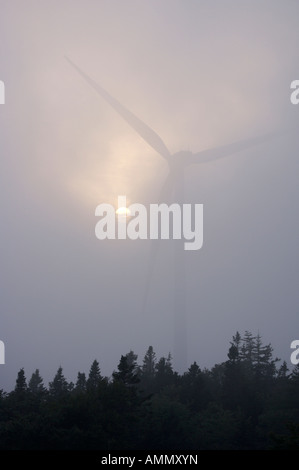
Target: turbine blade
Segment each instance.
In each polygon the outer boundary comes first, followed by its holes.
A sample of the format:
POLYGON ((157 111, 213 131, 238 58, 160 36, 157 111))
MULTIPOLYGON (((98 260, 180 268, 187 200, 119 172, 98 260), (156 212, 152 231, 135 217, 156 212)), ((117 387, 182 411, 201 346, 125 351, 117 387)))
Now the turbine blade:
POLYGON ((88 76, 74 63, 67 57, 65 55, 65 58, 72 66, 99 95, 110 104, 110 105, 132 128, 155 150, 163 157, 167 159, 170 155, 169 151, 164 143, 157 133, 148 126, 130 111, 127 109, 92 79, 88 76))
POLYGON ((278 135, 277 133, 270 133, 264 135, 241 141, 239 141, 226 145, 210 149, 204 150, 195 154, 191 155, 188 159, 188 164, 197 164, 209 162, 229 156, 246 149, 263 143, 278 135))
MULTIPOLYGON (((148 267, 146 275, 145 289, 143 299, 142 312, 145 313, 149 295, 150 289, 154 275, 154 270, 157 258, 158 250, 162 243, 160 239, 155 240, 150 240, 150 247, 149 260, 148 267)), ((174 186, 173 174, 169 173, 163 185, 160 193, 158 202, 166 202, 170 200, 174 186)))

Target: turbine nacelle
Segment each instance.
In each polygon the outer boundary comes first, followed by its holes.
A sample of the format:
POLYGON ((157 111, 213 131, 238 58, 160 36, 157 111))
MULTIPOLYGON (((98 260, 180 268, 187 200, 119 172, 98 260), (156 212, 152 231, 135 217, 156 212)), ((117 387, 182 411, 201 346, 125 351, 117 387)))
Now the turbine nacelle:
POLYGON ((183 168, 190 164, 190 160, 193 154, 191 151, 180 151, 173 154, 167 159, 171 170, 183 170, 183 168))

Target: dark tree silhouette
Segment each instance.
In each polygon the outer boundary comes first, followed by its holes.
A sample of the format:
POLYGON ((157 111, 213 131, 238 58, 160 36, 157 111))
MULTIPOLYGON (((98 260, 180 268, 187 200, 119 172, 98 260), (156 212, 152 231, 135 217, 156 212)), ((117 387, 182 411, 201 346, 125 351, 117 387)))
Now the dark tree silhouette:
POLYGON ((85 373, 78 372, 77 379, 75 386, 75 390, 79 392, 85 392, 86 388, 86 377, 85 373))
POLYGON ((63 396, 69 391, 69 387, 67 381, 64 376, 62 367, 60 366, 58 369, 56 374, 52 382, 49 383, 49 390, 50 396, 55 397, 59 397, 63 396))
POLYGON ((24 393, 27 389, 26 377, 25 376, 24 368, 21 368, 18 374, 16 381, 15 392, 19 394, 20 394, 24 393))
POLYGON ((9 393, 0 391, 0 450, 40 449, 133 450, 143 449, 172 450, 231 449, 299 449, 299 364, 289 370, 286 361, 277 367, 278 360, 274 358, 272 344, 263 344, 260 334, 254 335, 247 330, 243 337, 237 332, 230 343, 226 360, 209 369, 203 369, 194 361, 182 376, 173 370, 171 356, 157 360, 152 347, 148 347, 141 366, 137 364, 137 356, 133 351, 121 356, 117 369, 113 372, 111 380, 102 377, 98 361, 94 360, 90 368, 87 380, 84 372, 78 372, 76 384, 68 383, 60 366, 47 390, 37 368, 33 373, 27 386, 24 368, 18 372, 14 390, 9 393))
POLYGON ((127 386, 131 386, 137 384, 139 380, 138 376, 137 357, 132 350, 124 356, 122 354, 120 361, 118 365, 118 372, 113 372, 113 378, 115 382, 121 382, 127 386))
POLYGON ((32 393, 36 395, 46 393, 46 389, 44 386, 42 377, 41 377, 38 369, 36 369, 34 373, 32 375, 29 381, 28 388, 28 390, 32 393))
POLYGON ((92 391, 96 390, 101 382, 102 378, 100 370, 99 363, 97 360, 94 360, 90 368, 88 379, 86 384, 87 390, 92 391))

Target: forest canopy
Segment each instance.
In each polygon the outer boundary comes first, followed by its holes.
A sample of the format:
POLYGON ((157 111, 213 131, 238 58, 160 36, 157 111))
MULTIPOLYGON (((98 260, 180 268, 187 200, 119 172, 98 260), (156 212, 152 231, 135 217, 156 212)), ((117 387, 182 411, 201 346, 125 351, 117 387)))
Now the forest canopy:
POLYGON ((285 361, 279 365, 280 360, 274 357, 271 344, 264 344, 260 335, 246 331, 242 337, 237 331, 230 342, 226 360, 210 369, 202 368, 195 362, 181 375, 174 371, 171 356, 157 358, 152 346, 149 346, 141 363, 133 351, 121 356, 118 366, 110 378, 103 376, 97 358, 93 361, 88 372, 78 372, 76 383, 66 381, 61 365, 51 381, 46 387, 37 368, 27 380, 23 367, 18 373, 14 390, 8 393, 0 390, 0 450, 43 449, 149 450, 258 449, 299 449, 299 365, 290 372, 285 361))

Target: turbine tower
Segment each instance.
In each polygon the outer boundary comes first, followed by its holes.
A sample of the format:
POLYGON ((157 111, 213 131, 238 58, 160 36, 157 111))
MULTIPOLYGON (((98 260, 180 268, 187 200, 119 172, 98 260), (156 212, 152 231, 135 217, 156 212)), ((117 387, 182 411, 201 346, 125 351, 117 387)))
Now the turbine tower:
MULTIPOLYGON (((181 151, 171 154, 163 141, 159 135, 113 97, 85 73, 71 60, 67 57, 65 57, 70 64, 93 89, 161 156, 167 161, 168 165, 169 171, 160 194, 160 203, 170 199, 172 194, 174 195, 174 201, 178 203, 184 203, 184 169, 190 165, 205 163, 226 157, 254 146, 264 143, 276 134, 270 133, 214 148, 204 150, 197 153, 193 153, 189 151, 181 151)), ((177 372, 185 372, 187 367, 187 333, 186 322, 186 297, 185 254, 183 246, 183 240, 175 240, 174 247, 174 359, 177 372)), ((158 245, 152 242, 146 284, 143 308, 145 309, 146 305, 158 249, 158 245)))

